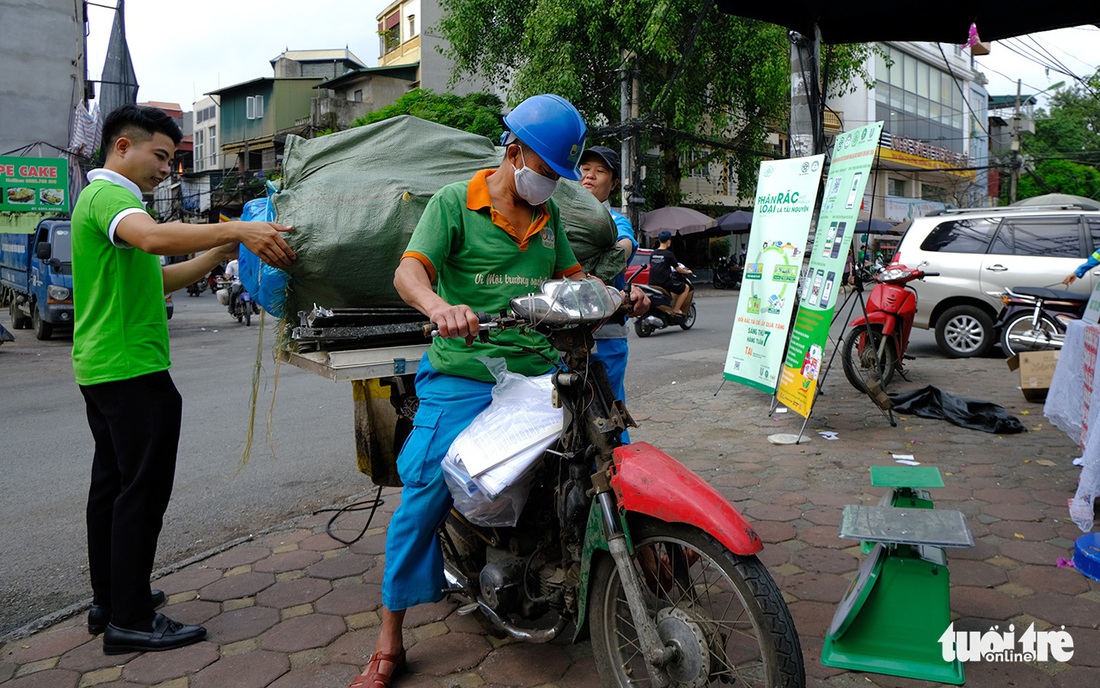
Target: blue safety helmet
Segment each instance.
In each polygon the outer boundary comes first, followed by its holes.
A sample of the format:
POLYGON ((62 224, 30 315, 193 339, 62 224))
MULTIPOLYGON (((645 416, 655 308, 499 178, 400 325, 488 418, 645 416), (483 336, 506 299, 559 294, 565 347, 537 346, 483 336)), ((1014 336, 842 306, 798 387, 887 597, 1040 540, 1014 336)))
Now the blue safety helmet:
POLYGON ((575 181, 580 180, 582 175, 577 168, 585 146, 586 126, 580 114, 573 105, 563 98, 552 94, 541 94, 526 99, 504 117, 504 122, 510 132, 530 148, 550 167, 563 178, 575 181))

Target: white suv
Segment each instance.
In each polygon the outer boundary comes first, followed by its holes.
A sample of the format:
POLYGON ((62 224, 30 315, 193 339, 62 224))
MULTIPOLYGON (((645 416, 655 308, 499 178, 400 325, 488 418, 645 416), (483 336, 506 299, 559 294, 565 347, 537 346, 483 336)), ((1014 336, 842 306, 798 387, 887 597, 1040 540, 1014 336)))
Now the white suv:
MULTIPOLYGON (((1038 206, 953 210, 913 220, 901 241, 893 262, 941 274, 909 285, 918 291, 918 309, 913 325, 925 329, 935 329, 938 345, 950 357, 982 356, 999 340, 993 324, 1002 306, 1000 295, 1007 287, 1026 286, 1065 288, 1060 281, 1082 263, 1100 244, 1100 211, 1038 206)), ((1100 275, 1099 267, 1071 285, 1070 291, 1089 294, 1100 275)))

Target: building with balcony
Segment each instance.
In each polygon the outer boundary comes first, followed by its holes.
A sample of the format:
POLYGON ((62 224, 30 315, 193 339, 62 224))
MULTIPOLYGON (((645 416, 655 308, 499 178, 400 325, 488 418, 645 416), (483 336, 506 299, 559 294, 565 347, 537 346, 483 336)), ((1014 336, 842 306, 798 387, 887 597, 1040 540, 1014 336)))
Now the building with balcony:
POLYGON ((408 91, 417 88, 429 89, 435 92, 462 95, 478 92, 496 92, 480 79, 468 78, 451 85, 450 81, 453 63, 438 50, 446 42, 430 30, 443 16, 437 0, 395 0, 376 16, 379 41, 378 65, 372 68, 363 67, 331 78, 317 87, 320 91, 313 110, 313 126, 322 129, 345 129, 352 120, 393 103, 408 91))

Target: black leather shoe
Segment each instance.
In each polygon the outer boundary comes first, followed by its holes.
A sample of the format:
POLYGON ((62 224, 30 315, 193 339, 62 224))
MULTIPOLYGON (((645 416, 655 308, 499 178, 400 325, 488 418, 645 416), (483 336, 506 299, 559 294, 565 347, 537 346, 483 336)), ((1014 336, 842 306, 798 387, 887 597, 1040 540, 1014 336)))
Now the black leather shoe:
MULTIPOLYGON (((97 635, 104 632, 110 621, 110 608, 104 605, 98 605, 92 604, 88 613, 88 630, 90 634, 97 635)), ((151 591, 151 599, 154 609, 163 605, 166 601, 166 597, 163 591, 155 589, 151 591)))
POLYGON ((152 631, 137 631, 118 627, 109 623, 103 635, 103 649, 105 654, 111 655, 132 652, 147 652, 168 650, 186 646, 203 640, 206 636, 206 629, 201 626, 181 624, 157 612, 154 618, 152 631))

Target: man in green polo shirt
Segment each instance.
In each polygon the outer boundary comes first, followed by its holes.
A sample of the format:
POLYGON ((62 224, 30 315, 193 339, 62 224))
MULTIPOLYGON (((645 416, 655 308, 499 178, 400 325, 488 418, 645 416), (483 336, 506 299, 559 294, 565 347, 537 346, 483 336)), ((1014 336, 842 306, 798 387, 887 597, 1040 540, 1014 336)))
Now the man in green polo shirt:
POLYGON ((154 108, 126 105, 112 112, 105 121, 102 139, 106 158, 104 167, 88 173, 89 184, 80 194, 72 215, 74 308, 73 363, 76 380, 85 399, 88 421, 95 443, 87 512, 89 570, 94 597, 87 624, 91 634, 104 633, 103 647, 106 654, 166 650, 190 644, 205 638, 205 628, 180 624, 153 610, 164 598, 163 592, 151 590, 149 582, 162 520, 171 495, 181 423, 182 402, 169 374, 169 341, 164 296, 199 279, 226 258, 235 256, 241 242, 271 265, 285 266, 296 257, 280 234, 291 228, 278 224, 233 222, 205 225, 155 222, 144 208, 142 197, 170 175, 170 163, 183 134, 169 116, 154 108), (158 256, 201 252, 206 253, 189 261, 162 267, 158 256))
POLYGON ((490 403, 494 379, 478 356, 505 358, 510 371, 528 376, 548 373, 552 365, 535 350, 556 361, 557 354, 542 334, 512 330, 499 332, 487 343, 474 340, 478 329, 477 311, 497 312, 514 297, 536 291, 547 278, 583 276, 560 222, 557 206, 550 199, 559 177, 580 180, 577 168, 587 129, 575 107, 556 95, 540 95, 527 99, 506 116, 505 158, 497 169, 480 171, 472 180, 445 186, 430 200, 395 273, 394 283, 402 298, 438 325, 439 335, 420 362, 415 384, 419 402, 413 429, 398 458, 398 470, 403 483, 402 500, 392 518, 388 531, 383 589, 383 619, 375 650, 364 672, 351 685, 355 688, 386 688, 405 666, 402 624, 407 608, 440 599, 444 588, 443 561, 436 533, 452 502, 440 464, 453 439, 490 403), (533 351, 522 353, 501 343, 522 344, 533 351))

